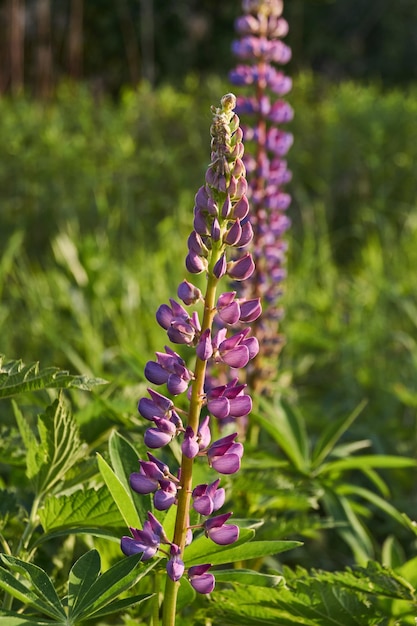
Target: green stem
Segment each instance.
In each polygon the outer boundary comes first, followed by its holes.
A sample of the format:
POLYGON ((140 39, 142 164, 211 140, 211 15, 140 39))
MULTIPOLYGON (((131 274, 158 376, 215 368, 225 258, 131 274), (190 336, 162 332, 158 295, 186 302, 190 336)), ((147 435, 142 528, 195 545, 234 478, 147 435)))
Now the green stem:
MULTIPOLYGON (((41 501, 41 495, 37 495, 32 504, 30 515, 21 537, 19 543, 15 552, 15 556, 20 557, 22 551, 27 551, 28 546, 38 522, 38 511, 41 501)), ((3 610, 9 610, 12 608, 13 600, 13 596, 8 593, 5 593, 3 601, 3 610)), ((12 554, 9 549, 6 553, 12 554)))
MULTIPOLYGON (((184 551, 187 529, 189 522, 189 517, 192 487, 192 473, 194 460, 182 455, 181 466, 181 488, 178 492, 178 499, 176 520, 173 541, 180 549, 182 555, 184 551)), ((206 368, 206 362, 197 357, 196 362, 188 415, 188 426, 192 427, 194 434, 198 431, 200 415, 204 397, 204 387, 206 368)), ((167 575, 163 608, 162 626, 175 626, 177 596, 180 583, 172 581, 167 575)), ((205 299, 205 304, 202 325, 202 332, 212 328, 214 316, 216 312, 215 305, 216 291, 218 280, 209 270, 209 274, 205 299)), ((212 254, 211 266, 212 268, 222 253, 220 247, 216 254, 212 254)))

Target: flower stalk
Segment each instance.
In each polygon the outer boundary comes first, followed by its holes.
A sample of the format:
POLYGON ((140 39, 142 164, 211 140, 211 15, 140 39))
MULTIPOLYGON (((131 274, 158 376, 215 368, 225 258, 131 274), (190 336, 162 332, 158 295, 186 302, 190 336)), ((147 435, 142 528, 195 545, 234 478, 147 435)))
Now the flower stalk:
MULTIPOLYGON (((243 445, 236 441, 236 432, 213 442, 211 420, 222 421, 249 414, 253 403, 236 377, 223 386, 213 387, 207 374, 208 362, 220 363, 235 370, 245 367, 257 354, 259 346, 255 337, 250 336, 250 328, 241 326, 254 321, 262 313, 259 299, 236 298, 236 292, 217 293, 222 279, 244 281, 254 272, 254 264, 251 253, 240 255, 239 251, 251 242, 252 228, 248 219, 249 208, 243 156, 242 132, 235 111, 236 99, 233 94, 225 94, 219 107, 212 107, 213 121, 211 128, 211 162, 207 169, 205 185, 200 188, 195 197, 193 230, 188 239, 188 253, 184 264, 191 274, 205 273, 207 280, 205 294, 185 279, 179 286, 177 294, 183 305, 173 299, 159 307, 155 317, 172 343, 188 346, 194 353, 194 367, 191 371, 181 356, 168 346, 145 366, 145 375, 149 382, 158 385, 166 384, 169 395, 174 397, 187 393, 188 411, 176 409, 174 400, 150 388, 148 398, 141 398, 138 405, 139 413, 153 424, 145 433, 145 443, 152 450, 164 447, 177 437, 181 440, 181 463, 176 474, 148 451, 148 460, 139 460, 140 471, 132 473, 130 480, 131 488, 142 494, 154 493, 154 511, 150 511, 142 529, 130 528, 132 536, 124 536, 120 542, 125 555, 141 552, 144 560, 163 555, 167 555, 165 592, 162 609, 162 626, 174 626, 179 582, 185 571, 184 557, 195 532, 205 534, 208 539, 219 545, 227 545, 236 541, 239 535, 239 527, 228 523, 231 513, 211 515, 223 506, 226 494, 218 479, 209 484, 193 485, 193 468, 197 458, 205 458, 210 468, 222 475, 233 474, 239 470, 243 451, 243 445), (177 507, 173 536, 168 538, 157 516, 157 511, 164 511, 173 506, 177 507), (185 308, 203 303, 203 314, 201 323, 196 309, 191 314, 185 308), (215 320, 222 318, 222 327, 216 332, 215 320)), ((188 581, 198 593, 210 594, 216 584, 209 562, 187 568, 188 581)))

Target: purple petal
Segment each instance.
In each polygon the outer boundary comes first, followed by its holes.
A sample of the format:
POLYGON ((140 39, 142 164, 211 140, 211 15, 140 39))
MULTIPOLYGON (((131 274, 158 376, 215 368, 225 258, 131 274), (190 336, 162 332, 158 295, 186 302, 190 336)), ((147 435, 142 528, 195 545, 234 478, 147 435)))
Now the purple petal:
POLYGON ((167 383, 167 388, 169 392, 173 395, 177 395, 183 393, 188 387, 188 382, 182 378, 174 374, 170 374, 168 378, 167 383))
POLYGON ((214 575, 209 573, 205 573, 201 575, 190 575, 190 570, 193 568, 189 568, 189 581, 192 587, 199 593, 204 594, 208 594, 212 592, 215 586, 215 579, 214 575))
POLYGON ((241 312, 240 317, 240 321, 247 323, 253 322, 255 320, 259 317, 262 311, 261 303, 260 302, 260 298, 253 299, 240 303, 240 308, 241 312))
POLYGON ((242 227, 239 220, 237 219, 225 235, 223 239, 226 244, 233 246, 237 244, 242 235, 242 227))
POLYGON ((216 263, 213 269, 213 273, 216 278, 220 279, 226 273, 227 265, 226 259, 224 254, 223 254, 216 263))
POLYGON ((216 399, 208 401, 207 406, 209 412, 219 419, 223 419, 229 416, 230 410, 230 403, 228 399, 224 397, 221 397, 216 399))
POLYGON ((154 505, 157 510, 162 511, 167 510, 171 505, 175 503, 176 499, 176 495, 172 493, 167 492, 161 489, 159 489, 154 496, 154 505))
POLYGON ((210 329, 206 329, 202 334, 200 338, 199 342, 196 348, 196 353, 199 358, 204 361, 208 360, 213 354, 213 349, 211 339, 210 329))
POLYGON ((227 272, 230 277, 236 280, 245 280, 251 276, 255 268, 255 265, 252 257, 250 253, 248 253, 236 261, 227 263, 227 272))
POLYGON ((221 474, 228 475, 233 474, 239 471, 241 464, 241 460, 239 456, 235 454, 226 454, 222 456, 211 458, 211 467, 221 474))
POLYGON ((249 360, 249 350, 245 345, 241 345, 236 347, 221 355, 224 362, 231 367, 236 368, 241 368, 246 366, 249 360))
POLYGON ((247 415, 251 412, 252 408, 252 401, 250 396, 246 395, 242 395, 230 400, 230 415, 234 417, 242 417, 247 415))
POLYGON ((218 314, 221 320, 225 323, 229 325, 236 324, 239 319, 241 314, 239 302, 235 301, 220 310, 219 310, 218 314))
POLYGON ((187 426, 184 437, 181 447, 183 453, 186 457, 191 459, 198 455, 199 449, 199 444, 195 436, 191 427, 187 426))
POLYGON ((205 516, 209 515, 213 512, 214 508, 214 504, 212 498, 205 496, 200 496, 202 497, 195 498, 193 504, 193 508, 200 514, 205 516))
POLYGON ((164 446, 168 444, 172 439, 172 434, 163 432, 156 428, 150 428, 145 431, 144 440, 146 446, 153 449, 159 448, 164 446))
POLYGON ((133 490, 138 493, 143 495, 152 493, 158 488, 158 484, 157 480, 149 478, 148 477, 136 472, 135 472, 130 475, 129 480, 130 485, 133 490))
POLYGON ((238 539, 239 535, 239 530, 238 526, 231 524, 218 527, 207 530, 207 534, 210 539, 215 543, 219 545, 227 545, 233 543, 238 539))
POLYGON ((159 385, 167 382, 168 377, 168 373, 166 371, 163 367, 157 363, 153 361, 148 361, 145 366, 144 374, 149 382, 159 385))
POLYGON ((184 572, 185 567, 183 561, 177 556, 170 558, 167 563, 166 568, 168 575, 174 582, 178 581, 182 576, 184 572))
POLYGON ((186 258, 185 263, 187 269, 190 273, 197 274, 207 270, 207 260, 191 250, 188 254, 186 258))
POLYGON ((194 304, 202 298, 202 293, 198 288, 188 281, 184 280, 179 286, 177 292, 178 297, 187 305, 194 304))
POLYGON ((168 329, 170 325, 173 318, 173 313, 170 307, 166 304, 162 304, 158 309, 156 313, 156 319, 160 326, 166 330, 168 329))

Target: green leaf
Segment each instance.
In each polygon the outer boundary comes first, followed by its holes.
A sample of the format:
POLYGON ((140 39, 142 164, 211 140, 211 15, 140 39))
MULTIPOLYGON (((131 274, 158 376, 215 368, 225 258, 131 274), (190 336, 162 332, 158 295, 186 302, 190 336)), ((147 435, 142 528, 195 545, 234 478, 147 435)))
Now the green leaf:
POLYGON ((92 527, 93 526, 107 528, 120 528, 124 525, 124 521, 106 485, 97 489, 91 488, 76 491, 69 495, 62 495, 58 497, 48 497, 39 512, 40 521, 46 533, 62 528, 66 528, 67 532, 72 528, 92 527))
POLYGON ((28 563, 15 557, 2 554, 1 557, 4 563, 14 572, 23 576, 28 579, 35 593, 48 606, 42 610, 46 614, 59 619, 65 618, 65 611, 50 578, 43 569, 32 563, 28 563))
POLYGON ((71 614, 76 611, 77 605, 81 603, 92 585, 99 578, 101 563, 100 556, 97 550, 90 550, 79 558, 70 570, 68 582, 68 608, 71 614))
POLYGON ((220 570, 215 572, 216 582, 234 583, 236 584, 249 585, 263 587, 275 587, 279 585, 284 584, 284 580, 283 576, 277 575, 264 574, 253 570, 245 569, 231 569, 229 570, 220 570))
POLYGON ((141 495, 136 493, 131 489, 129 481, 130 474, 139 471, 138 454, 130 442, 114 430, 109 437, 109 452, 112 466, 116 475, 128 493, 129 493, 137 511, 142 527, 147 518, 147 512, 153 510, 152 499, 150 495, 141 495))
POLYGON ((89 618, 109 604, 116 598, 133 586, 154 567, 160 561, 157 559, 153 560, 151 564, 146 567, 141 563, 142 554, 138 554, 124 558, 118 562, 100 576, 93 583, 82 595, 82 599, 78 602, 74 610, 70 611, 70 618, 75 621, 89 618))
POLYGON ((260 405, 267 417, 256 414, 252 414, 254 418, 262 427, 275 441, 285 454, 297 470, 303 473, 308 473, 310 464, 308 445, 308 441, 303 418, 297 412, 287 405, 276 404, 272 405, 264 399, 259 398, 260 405))
POLYGON ((75 387, 84 390, 90 390, 99 385, 108 384, 106 380, 99 378, 90 378, 86 376, 72 375, 67 371, 52 367, 40 370, 38 361, 27 366, 20 360, 5 361, 4 355, 0 355, 0 398, 9 397, 23 392, 32 391, 48 388, 68 388, 75 387))
POLYGON ((138 595, 130 596, 126 598, 112 602, 110 604, 99 610, 94 612, 93 616, 95 620, 96 619, 113 614, 115 615, 126 610, 128 608, 135 606, 144 602, 154 597, 154 593, 147 593, 138 595))
POLYGON ((39 442, 29 431, 26 423, 20 411, 14 411, 20 432, 27 448, 27 474, 35 486, 37 494, 40 495, 48 491, 65 477, 66 472, 82 458, 87 453, 87 447, 80 442, 77 425, 61 393, 58 398, 46 409, 45 413, 38 417, 37 427, 39 435, 39 442))
POLYGON ((340 472, 348 470, 360 470, 366 467, 375 468, 396 469, 400 468, 417 467, 417 460, 410 458, 398 456, 384 455, 364 455, 362 456, 352 457, 328 462, 322 465, 317 471, 317 475, 321 475, 336 472, 340 472))
POLYGON ((250 541, 253 535, 250 531, 242 532, 238 541, 231 546, 218 546, 204 536, 197 539, 184 551, 184 561, 187 567, 203 562, 210 563, 216 565, 248 560, 277 554, 301 546, 302 542, 292 541, 250 541))
POLYGON ((0 626, 52 626, 56 624, 55 620, 54 622, 53 622, 36 618, 24 617, 12 612, 2 611, 0 615, 0 626))
POLYGON ((128 527, 141 528, 141 521, 130 494, 112 469, 100 454, 98 454, 98 464, 100 472, 125 522, 128 527))
POLYGON ((368 489, 355 485, 350 485, 346 484, 338 488, 338 493, 342 493, 344 495, 353 495, 361 497, 365 499, 373 504, 389 516, 394 519, 400 524, 408 528, 408 526, 404 519, 403 515, 393 506, 383 498, 368 489))
POLYGON ((332 451, 338 441, 342 436, 350 427, 360 414, 367 403, 366 399, 358 405, 351 414, 338 420, 330 421, 328 425, 324 430, 314 449, 312 456, 312 467, 317 468, 332 451))
POLYGON ((343 496, 335 493, 327 488, 323 497, 323 504, 326 510, 334 520, 337 532, 350 547, 352 550, 358 563, 366 563, 373 555, 373 545, 366 531, 351 506, 348 499, 343 496))

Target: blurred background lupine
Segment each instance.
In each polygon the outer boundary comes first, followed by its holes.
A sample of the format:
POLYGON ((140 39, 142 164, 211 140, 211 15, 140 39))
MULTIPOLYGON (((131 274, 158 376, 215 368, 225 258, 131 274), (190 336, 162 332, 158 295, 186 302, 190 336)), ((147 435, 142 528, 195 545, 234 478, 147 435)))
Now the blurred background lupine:
POLYGON ((240 295, 250 298, 261 297, 264 315, 254 324, 254 331, 260 343, 260 351, 247 373, 247 381, 251 388, 262 392, 277 375, 277 358, 283 344, 283 339, 278 330, 283 311, 280 302, 282 283, 286 275, 285 265, 287 244, 283 237, 291 222, 286 213, 291 201, 290 195, 284 191, 284 187, 292 178, 284 157, 294 141, 292 134, 282 129, 281 125, 293 120, 293 109, 283 98, 292 88, 292 80, 279 69, 291 59, 291 49, 280 40, 288 34, 288 23, 282 16, 283 0, 242 0, 243 15, 235 21, 236 32, 239 38, 233 42, 232 49, 239 63, 230 73, 230 80, 234 85, 246 87, 244 94, 237 97, 237 112, 249 121, 243 128, 245 141, 249 146, 244 159, 248 174, 249 196, 253 209, 252 223, 254 234, 251 247, 255 263, 255 270, 250 279, 237 288, 240 295))
MULTIPOLYGON (((243 452, 243 445, 236 441, 237 433, 233 431, 212 442, 212 433, 219 429, 210 423, 212 415, 219 422, 249 415, 253 402, 245 392, 246 385, 233 379, 224 385, 209 388, 206 378, 207 362, 211 360, 234 369, 244 368, 258 354, 259 346, 248 325, 231 335, 228 329, 253 322, 261 313, 259 298, 247 299, 235 297, 235 292, 217 293, 218 284, 222 277, 242 282, 250 278, 255 269, 251 253, 236 256, 236 252, 249 244, 252 237, 243 154, 242 131, 235 113, 236 97, 232 94, 225 94, 218 109, 213 107, 213 122, 211 128, 211 162, 207 170, 205 183, 195 195, 194 228, 188 239, 188 253, 184 264, 191 274, 205 273, 207 277, 205 294, 196 286, 184 279, 176 292, 184 305, 204 306, 201 322, 198 309, 190 313, 176 300, 170 298, 170 305, 162 304, 156 314, 157 321, 166 331, 171 343, 194 348, 195 369, 188 369, 185 360, 168 346, 145 366, 145 376, 150 383, 157 385, 165 384, 171 397, 186 393, 189 400, 188 410, 176 407, 173 400, 150 388, 149 396, 141 399, 138 406, 139 414, 153 424, 145 433, 144 442, 152 450, 162 448, 178 437, 182 439, 180 468, 175 472, 148 451, 148 460, 139 460, 140 470, 130 475, 130 483, 133 490, 142 495, 153 494, 154 509, 165 512, 173 505, 177 507, 173 537, 169 538, 155 515, 150 511, 142 529, 130 528, 132 536, 124 536, 120 542, 125 555, 143 553, 143 561, 161 553, 168 557, 166 565, 167 576, 163 607, 163 625, 174 624, 179 583, 185 568, 183 560, 184 548, 192 542, 192 529, 201 529, 209 539, 220 546, 234 543, 239 537, 239 526, 227 523, 231 512, 209 517, 225 503, 225 492, 218 479, 193 486, 193 462, 199 456, 205 457, 210 468, 221 475, 235 474, 239 469, 243 452), (225 326, 213 334, 213 323, 216 316, 220 316, 225 326)), ((208 573, 210 562, 189 567, 188 578, 194 590, 204 594, 211 593, 215 584, 214 574, 208 573)))

